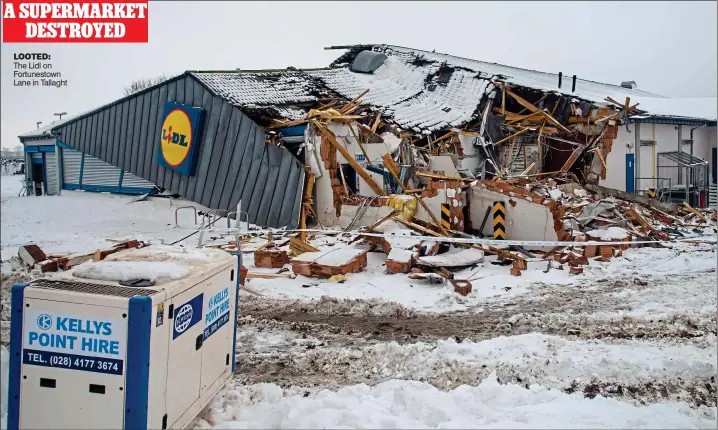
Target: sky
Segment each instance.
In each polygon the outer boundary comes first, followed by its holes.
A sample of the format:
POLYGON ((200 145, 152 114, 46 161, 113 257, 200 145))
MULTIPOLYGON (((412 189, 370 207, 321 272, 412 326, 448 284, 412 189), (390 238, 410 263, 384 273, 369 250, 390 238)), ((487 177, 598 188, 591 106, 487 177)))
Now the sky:
POLYGON ((484 61, 567 75, 577 74, 578 78, 616 84, 628 80, 636 81, 639 89, 671 97, 704 97, 717 95, 717 11, 716 2, 334 2, 153 2, 149 6, 149 43, 142 44, 3 44, 0 51, 1 105, 0 115, 1 145, 8 148, 19 145, 18 134, 34 129, 39 120, 46 126, 56 119, 52 113, 65 112, 71 115, 89 110, 122 97, 124 87, 139 78, 179 74, 187 70, 208 70, 325 67, 344 51, 323 50, 325 46, 365 43, 384 43, 440 52, 484 61), (68 82, 68 87, 14 87, 14 53, 42 52, 52 55, 53 70, 61 73, 68 82))

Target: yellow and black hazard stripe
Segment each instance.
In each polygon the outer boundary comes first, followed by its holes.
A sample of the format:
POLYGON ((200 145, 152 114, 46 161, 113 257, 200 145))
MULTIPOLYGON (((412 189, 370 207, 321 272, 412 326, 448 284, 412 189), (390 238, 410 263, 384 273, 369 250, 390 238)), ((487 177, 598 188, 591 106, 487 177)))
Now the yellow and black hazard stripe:
POLYGON ((449 204, 441 204, 441 221, 442 227, 446 229, 450 229, 451 227, 451 214, 450 209, 451 205, 449 204))
POLYGON ((493 223, 494 231, 493 235, 495 240, 507 240, 505 225, 506 211, 505 204, 501 201, 495 201, 493 204, 493 223))
POLYGON ((656 196, 656 192, 655 188, 648 188, 647 193, 650 198, 655 198, 656 196))

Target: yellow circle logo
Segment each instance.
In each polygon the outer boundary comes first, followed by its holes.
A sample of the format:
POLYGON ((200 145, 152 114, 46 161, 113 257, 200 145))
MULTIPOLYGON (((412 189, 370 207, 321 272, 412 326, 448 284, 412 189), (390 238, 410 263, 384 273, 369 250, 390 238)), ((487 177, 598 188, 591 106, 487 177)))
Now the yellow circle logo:
POLYGON ((188 156, 192 140, 192 124, 187 114, 181 109, 173 109, 166 117, 162 126, 161 149, 165 162, 171 166, 176 167, 182 164, 188 156))

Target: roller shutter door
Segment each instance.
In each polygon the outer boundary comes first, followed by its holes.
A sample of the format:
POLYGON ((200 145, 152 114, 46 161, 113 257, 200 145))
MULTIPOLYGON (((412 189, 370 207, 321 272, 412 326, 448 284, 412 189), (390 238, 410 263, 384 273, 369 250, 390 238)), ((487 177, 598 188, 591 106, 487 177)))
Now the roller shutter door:
POLYGON ((110 164, 76 150, 65 148, 62 153, 63 177, 63 189, 130 194, 141 194, 150 193, 154 188, 154 184, 110 164))
POLYGON ((126 193, 140 193, 142 194, 151 192, 155 186, 153 183, 143 179, 135 175, 125 171, 122 178, 121 187, 121 192, 126 193))
POLYGON ((80 173, 82 157, 82 153, 78 151, 69 149, 62 149, 62 169, 63 189, 78 189, 80 182, 80 173))
POLYGON ((58 186, 57 175, 58 174, 57 167, 57 155, 53 152, 45 152, 45 164, 46 186, 46 195, 57 195, 58 186))
POLYGON ((87 189, 96 188, 97 191, 113 191, 109 189, 105 190, 104 187, 118 187, 120 179, 121 169, 104 162, 94 157, 85 154, 83 165, 81 182, 83 189, 87 189))

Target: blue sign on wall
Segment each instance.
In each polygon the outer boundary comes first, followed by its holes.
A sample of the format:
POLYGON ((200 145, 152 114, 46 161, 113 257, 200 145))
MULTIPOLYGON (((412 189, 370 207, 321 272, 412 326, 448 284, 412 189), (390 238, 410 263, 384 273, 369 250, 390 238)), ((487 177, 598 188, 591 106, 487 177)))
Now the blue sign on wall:
POLYGON ((199 150, 201 125, 203 112, 201 108, 192 107, 172 102, 165 102, 162 127, 159 138, 161 142, 158 148, 157 158, 160 165, 188 176, 192 176, 196 157, 199 150))

